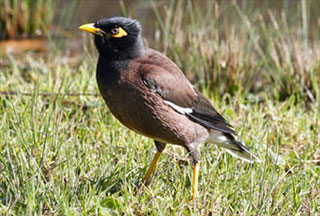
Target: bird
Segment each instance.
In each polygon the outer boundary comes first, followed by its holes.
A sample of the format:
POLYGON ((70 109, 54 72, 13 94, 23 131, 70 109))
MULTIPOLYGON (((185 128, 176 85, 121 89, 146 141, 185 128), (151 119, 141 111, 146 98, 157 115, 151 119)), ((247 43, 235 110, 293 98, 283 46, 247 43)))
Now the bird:
POLYGON ((228 153, 252 164, 258 157, 250 152, 236 137, 236 133, 232 126, 215 109, 209 101, 192 85, 178 66, 164 54, 146 46, 142 34, 141 24, 135 19, 114 16, 103 18, 94 23, 83 24, 78 28, 94 35, 94 42, 99 54, 96 71, 96 77, 99 90, 111 113, 126 127, 137 133, 153 139, 157 151, 143 179, 143 184, 148 185, 151 180, 151 176, 162 153, 168 144, 178 145, 185 148, 193 166, 193 176, 191 201, 197 197, 198 181, 200 158, 199 149, 201 143, 212 143, 225 148, 228 153))

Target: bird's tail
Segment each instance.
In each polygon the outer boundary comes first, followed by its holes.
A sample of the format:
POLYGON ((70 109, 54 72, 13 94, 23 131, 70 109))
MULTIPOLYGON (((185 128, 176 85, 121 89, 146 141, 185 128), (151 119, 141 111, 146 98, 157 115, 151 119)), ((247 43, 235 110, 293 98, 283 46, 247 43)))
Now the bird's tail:
POLYGON ((256 155, 255 155, 248 150, 243 144, 235 139, 231 134, 223 133, 213 130, 210 133, 209 141, 211 141, 221 147, 225 148, 227 152, 231 154, 233 156, 241 159, 249 163, 253 163, 255 161, 259 162, 259 160, 256 155))
POLYGON ((233 141, 233 145, 234 145, 232 149, 226 148, 225 150, 230 154, 235 157, 239 158, 249 163, 254 163, 252 162, 256 161, 258 162, 259 160, 256 155, 250 152, 244 145, 239 142, 235 140, 233 141), (233 148, 236 147, 237 149, 233 148))

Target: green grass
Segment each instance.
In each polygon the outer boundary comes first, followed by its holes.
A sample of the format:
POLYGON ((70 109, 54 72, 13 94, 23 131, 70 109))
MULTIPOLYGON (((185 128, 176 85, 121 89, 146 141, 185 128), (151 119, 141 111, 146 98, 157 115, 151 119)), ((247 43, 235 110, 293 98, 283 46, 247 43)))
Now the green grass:
POLYGON ((95 62, 88 61, 89 57, 76 67, 68 66, 72 63, 63 63, 60 57, 49 61, 29 57, 23 68, 20 61, 13 58, 7 59, 8 63, 0 77, 3 89, 12 90, 19 92, 32 92, 32 96, 18 95, 0 96, 1 129, 0 152, 0 196, 1 214, 23 215, 28 214, 54 214, 63 215, 126 214, 131 215, 148 214, 161 215, 174 214, 178 215, 239 214, 252 215, 287 214, 307 214, 316 215, 319 210, 319 187, 320 181, 319 152, 319 106, 313 104, 307 109, 303 104, 295 105, 293 99, 282 102, 273 101, 266 97, 262 104, 241 96, 232 100, 210 100, 222 114, 235 126, 240 138, 263 161, 252 166, 233 157, 211 144, 203 145, 201 152, 201 169, 199 181, 199 197, 195 202, 190 204, 192 169, 190 164, 186 165, 187 157, 183 149, 179 147, 169 146, 164 153, 156 171, 151 185, 137 190, 135 186, 142 178, 155 152, 155 148, 151 140, 136 134, 123 127, 110 113, 99 96, 86 96, 74 97, 62 95, 48 96, 39 95, 40 92, 66 93, 71 92, 97 92, 94 73, 95 62))
MULTIPOLYGON (((69 58, 55 54, 40 57, 31 53, 18 57, 8 55, 0 57, 0 91, 11 91, 13 94, 0 94, 0 215, 319 215, 320 209, 320 96, 319 43, 317 35, 308 39, 308 50, 303 45, 306 39, 297 35, 305 27, 296 24, 299 17, 288 20, 288 27, 285 32, 275 24, 286 26, 281 17, 276 16, 271 24, 259 16, 259 12, 248 6, 245 13, 243 8, 212 1, 212 5, 201 9, 181 1, 173 2, 164 14, 154 9, 158 17, 155 24, 161 35, 155 37, 151 46, 163 51, 182 67, 184 71, 193 82, 235 128, 241 141, 260 158, 261 162, 251 165, 229 155, 222 149, 212 144, 204 144, 201 149, 201 159, 199 179, 199 197, 191 204, 192 167, 185 152, 181 147, 169 145, 163 155, 153 176, 151 186, 135 187, 143 177, 156 151, 153 141, 125 128, 113 117, 99 95, 95 78, 96 54, 85 50, 85 57, 69 58), (93 95, 70 96, 70 93, 92 93, 93 95), (199 34, 207 29, 207 34, 199 34), (224 14, 230 14, 225 20, 224 14), (189 12, 184 13, 179 8, 189 12)), ((269 12, 269 18, 276 14, 269 12)), ((313 9, 308 3, 306 8, 313 9)), ((302 12, 299 5, 296 10, 302 12)))
POLYGON ((224 1, 219 2, 214 1, 173 1, 164 9, 156 7, 155 3, 151 5, 154 9, 158 21, 153 24, 159 28, 154 44, 156 48, 162 50, 181 67, 188 77, 217 95, 229 93, 233 96, 237 93, 246 94, 253 94, 261 101, 265 92, 277 100, 286 100, 292 95, 296 95, 298 100, 311 101, 320 100, 320 64, 319 59, 320 33, 319 13, 315 13, 314 9, 320 8, 320 2, 314 0, 292 3, 290 8, 280 7, 285 1, 224 1), (277 2, 277 7, 273 6, 277 2))

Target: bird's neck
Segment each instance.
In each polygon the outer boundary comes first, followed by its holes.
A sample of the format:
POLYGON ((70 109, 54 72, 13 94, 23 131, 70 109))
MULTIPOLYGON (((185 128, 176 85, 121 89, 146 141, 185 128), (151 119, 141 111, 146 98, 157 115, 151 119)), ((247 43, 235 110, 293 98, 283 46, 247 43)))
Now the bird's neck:
POLYGON ((100 54, 99 56, 96 74, 96 76, 100 91, 106 91, 110 90, 115 86, 116 86, 121 82, 121 78, 126 77, 128 72, 129 72, 128 69, 130 64, 134 58, 125 58, 109 60, 106 60, 105 56, 100 54))
POLYGON ((120 49, 115 49, 117 48, 107 50, 99 51, 100 53, 100 58, 104 58, 105 60, 104 59, 105 62, 120 61, 124 61, 134 59, 140 56, 145 48, 143 41, 141 36, 138 36, 134 43, 130 44, 124 44, 123 47, 118 48, 120 49))
POLYGON ((98 62, 97 71, 96 75, 100 90, 103 88, 110 88, 120 81, 121 75, 126 72, 129 65, 132 60, 141 56, 145 48, 142 38, 140 38, 133 44, 125 48, 118 52, 114 50, 106 53, 100 53, 98 62))
POLYGON ((110 87, 119 81, 121 75, 123 71, 125 71, 128 67, 130 60, 114 60, 106 59, 106 56, 100 54, 97 67, 97 79, 99 86, 110 87))

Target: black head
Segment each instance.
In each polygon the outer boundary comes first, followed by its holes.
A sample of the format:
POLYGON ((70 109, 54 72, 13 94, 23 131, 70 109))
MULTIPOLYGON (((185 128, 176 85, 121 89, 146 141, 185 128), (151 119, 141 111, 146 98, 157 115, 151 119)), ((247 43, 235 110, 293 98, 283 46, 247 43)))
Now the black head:
POLYGON ((143 41, 141 35, 141 28, 139 22, 135 20, 129 18, 119 17, 112 17, 108 18, 104 18, 100 20, 95 23, 86 24, 79 27, 81 29, 89 32, 95 34, 95 44, 100 54, 107 58, 117 60, 134 58, 140 55, 143 48, 144 48, 143 41))

